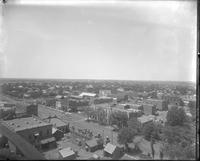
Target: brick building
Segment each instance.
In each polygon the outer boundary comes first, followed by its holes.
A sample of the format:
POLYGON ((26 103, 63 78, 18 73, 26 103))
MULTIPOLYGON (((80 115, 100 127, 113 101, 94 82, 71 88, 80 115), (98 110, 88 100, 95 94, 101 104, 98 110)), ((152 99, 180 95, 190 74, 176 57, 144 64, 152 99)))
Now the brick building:
POLYGON ((148 99, 144 101, 148 104, 152 104, 155 105, 157 110, 159 110, 163 111, 168 109, 168 105, 166 101, 165 100, 153 99, 148 99))
MULTIPOLYGON (((22 137, 27 141, 39 149, 45 147, 55 146, 55 139, 56 138, 52 137, 52 124, 44 122, 45 121, 40 120, 40 118, 34 116, 34 117, 19 118, 11 120, 3 121, 4 125, 5 125, 14 132, 18 134, 22 137)), ((13 151, 18 153, 19 152, 15 145, 14 145, 10 142, 9 141, 9 146, 11 149, 13 151)))
POLYGON ((147 103, 143 104, 143 113, 146 115, 154 115, 156 111, 156 106, 152 104, 145 104, 147 103))

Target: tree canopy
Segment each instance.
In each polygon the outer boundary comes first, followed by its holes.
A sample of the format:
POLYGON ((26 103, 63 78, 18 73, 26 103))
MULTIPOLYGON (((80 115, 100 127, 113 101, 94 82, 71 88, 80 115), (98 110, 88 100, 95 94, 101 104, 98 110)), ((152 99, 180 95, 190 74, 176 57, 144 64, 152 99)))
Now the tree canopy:
POLYGON ((160 131, 159 128, 155 123, 151 122, 152 123, 147 123, 149 124, 144 125, 143 130, 143 134, 146 140, 150 141, 151 139, 152 138, 157 140, 160 139, 159 132, 160 131))
POLYGON ((119 130, 120 129, 124 127, 127 127, 128 116, 124 113, 120 112, 115 112, 111 114, 110 117, 110 123, 111 125, 115 125, 118 126, 119 130))
POLYGON ((130 120, 129 119, 127 123, 129 128, 134 129, 137 133, 138 134, 142 132, 140 131, 142 131, 140 122, 138 121, 136 117, 132 117, 130 120))
POLYGON ((183 108, 179 108, 176 106, 174 106, 168 111, 167 116, 167 123, 168 125, 175 126, 180 125, 180 126, 184 125, 184 122, 185 124, 188 120, 187 116, 183 108))
POLYGON ((118 137, 118 142, 121 144, 126 144, 132 141, 133 139, 137 134, 138 133, 134 130, 130 128, 126 127, 122 128, 119 132, 118 137))

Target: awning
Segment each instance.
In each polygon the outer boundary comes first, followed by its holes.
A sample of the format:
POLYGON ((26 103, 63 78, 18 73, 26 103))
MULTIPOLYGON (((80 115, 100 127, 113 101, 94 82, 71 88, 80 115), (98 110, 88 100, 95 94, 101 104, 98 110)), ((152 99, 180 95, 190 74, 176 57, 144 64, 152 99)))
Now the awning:
POLYGON ((51 138, 41 140, 40 143, 42 144, 46 144, 56 141, 55 137, 51 137, 51 138))

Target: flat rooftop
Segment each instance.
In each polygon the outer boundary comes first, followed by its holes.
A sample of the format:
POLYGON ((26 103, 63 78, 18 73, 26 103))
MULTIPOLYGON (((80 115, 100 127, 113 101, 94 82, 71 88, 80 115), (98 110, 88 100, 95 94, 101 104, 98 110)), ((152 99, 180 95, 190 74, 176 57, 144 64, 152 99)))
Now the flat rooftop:
POLYGON ((15 132, 24 130, 29 129, 45 126, 52 125, 49 123, 47 123, 43 121, 38 118, 34 117, 28 117, 24 118, 18 118, 16 119, 3 121, 4 124, 15 131, 15 132))
POLYGON ((50 121, 49 123, 56 126, 57 127, 65 126, 68 124, 64 122, 58 118, 52 118, 48 119, 44 119, 47 121, 51 120, 50 121))

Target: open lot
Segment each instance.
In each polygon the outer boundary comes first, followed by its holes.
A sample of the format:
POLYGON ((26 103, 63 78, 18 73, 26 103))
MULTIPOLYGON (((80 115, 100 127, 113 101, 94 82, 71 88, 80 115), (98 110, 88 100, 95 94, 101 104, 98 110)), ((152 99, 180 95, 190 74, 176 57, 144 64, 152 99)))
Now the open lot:
POLYGON ((92 131, 93 133, 93 135, 101 134, 104 138, 105 139, 107 135, 110 139, 112 143, 113 140, 113 144, 118 144, 117 141, 117 133, 113 131, 112 132, 112 128, 108 126, 104 126, 97 124, 99 123, 89 122, 85 121, 85 116, 82 114, 73 113, 69 114, 65 114, 64 112, 61 112, 55 109, 50 108, 43 105, 39 105, 38 109, 39 117, 43 118, 47 118, 49 116, 55 116, 55 115, 59 118, 63 120, 64 122, 69 123, 70 123, 70 127, 73 126, 75 127, 75 131, 77 129, 87 129, 92 131))

